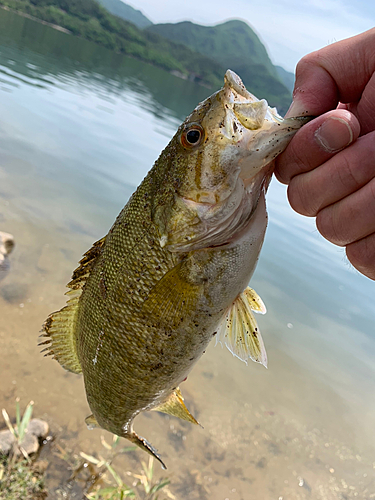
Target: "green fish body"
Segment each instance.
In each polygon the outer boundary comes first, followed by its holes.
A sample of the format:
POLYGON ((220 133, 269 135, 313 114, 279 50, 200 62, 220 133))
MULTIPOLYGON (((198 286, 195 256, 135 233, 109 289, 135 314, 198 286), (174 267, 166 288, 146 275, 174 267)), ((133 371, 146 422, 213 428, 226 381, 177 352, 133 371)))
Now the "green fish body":
POLYGON ((252 311, 265 313, 265 307, 258 295, 247 286, 255 268, 263 241, 267 223, 265 195, 272 172, 272 161, 286 146, 293 135, 307 119, 301 118, 282 119, 264 100, 260 101, 247 91, 237 75, 228 70, 223 88, 201 103, 184 122, 122 211, 107 235, 99 241, 85 254, 68 285, 68 303, 63 309, 50 315, 44 324, 45 348, 68 370, 83 374, 87 398, 92 414, 85 420, 90 427, 98 426, 133 442, 162 461, 154 448, 133 430, 133 420, 142 411, 155 409, 197 423, 185 406, 179 387, 214 336, 245 362, 249 358, 266 365, 267 359, 263 343, 252 311))

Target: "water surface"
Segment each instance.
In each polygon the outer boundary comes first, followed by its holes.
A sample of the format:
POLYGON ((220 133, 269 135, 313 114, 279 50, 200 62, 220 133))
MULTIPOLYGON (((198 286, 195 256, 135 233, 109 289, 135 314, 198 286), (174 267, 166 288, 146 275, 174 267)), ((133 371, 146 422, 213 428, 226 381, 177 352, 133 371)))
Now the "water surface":
MULTIPOLYGON (((210 91, 138 61, 109 52, 97 46, 4 11, 0 11, 0 230, 13 233, 16 240, 11 272, 0 284, 0 365, 1 369, 0 404, 11 412, 16 395, 25 403, 33 398, 37 416, 44 416, 69 450, 101 453, 100 430, 88 431, 83 420, 89 413, 81 377, 65 372, 56 362, 42 357, 36 345, 39 329, 48 314, 64 305, 64 289, 81 255, 109 229, 114 219, 174 133, 180 122, 210 91)), ((265 301, 269 312, 259 320, 269 358, 269 370, 253 363, 246 366, 224 349, 211 345, 181 388, 192 412, 203 424, 204 430, 154 412, 137 418, 135 428, 158 448, 169 468, 170 490, 179 499, 267 499, 329 499, 375 498, 375 435, 373 431, 375 412, 375 334, 374 283, 350 268, 343 250, 327 243, 318 235, 313 221, 294 214, 286 202, 285 187, 273 181, 268 197, 270 223, 264 247, 252 285, 265 301)), ((139 452, 125 459, 121 467, 133 467, 144 456, 139 452)))

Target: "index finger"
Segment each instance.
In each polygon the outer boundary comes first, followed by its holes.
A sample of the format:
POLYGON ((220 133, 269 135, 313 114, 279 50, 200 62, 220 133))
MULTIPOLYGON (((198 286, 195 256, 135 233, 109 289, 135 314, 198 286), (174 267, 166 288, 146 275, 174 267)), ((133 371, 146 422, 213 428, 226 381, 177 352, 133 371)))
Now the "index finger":
POLYGON ((310 115, 317 116, 337 107, 338 102, 347 103, 352 103, 360 100, 362 93, 375 70, 375 28, 361 34, 333 44, 309 54, 301 59, 296 68, 296 80, 293 95, 293 102, 286 116, 293 116, 310 115))

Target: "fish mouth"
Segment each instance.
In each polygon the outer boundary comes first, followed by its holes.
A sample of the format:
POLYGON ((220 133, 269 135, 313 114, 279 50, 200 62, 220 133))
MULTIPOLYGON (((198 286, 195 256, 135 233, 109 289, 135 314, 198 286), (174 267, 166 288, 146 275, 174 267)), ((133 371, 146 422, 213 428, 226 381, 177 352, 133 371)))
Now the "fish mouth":
POLYGON ((225 118, 220 133, 226 140, 229 147, 234 146, 242 151, 243 155, 239 160, 241 171, 239 176, 243 179, 248 179, 255 175, 264 167, 275 159, 284 150, 295 133, 305 124, 313 118, 309 116, 300 116, 283 119, 278 113, 276 109, 270 107, 265 99, 258 100, 255 96, 248 91, 239 76, 231 70, 227 70, 225 75, 221 98, 225 110, 225 118))
POLYGON ((259 100, 247 90, 240 77, 234 71, 227 70, 224 79, 224 85, 223 90, 227 90, 225 97, 232 108, 235 116, 246 129, 255 131, 264 128, 268 129, 275 125, 278 129, 282 130, 290 128, 298 130, 303 125, 315 117, 308 116, 300 116, 288 118, 282 118, 278 113, 276 108, 271 108, 265 99, 259 100))
POLYGON ((224 77, 224 88, 226 87, 230 88, 239 95, 250 101, 259 101, 256 97, 247 90, 240 77, 232 70, 228 69, 224 77))

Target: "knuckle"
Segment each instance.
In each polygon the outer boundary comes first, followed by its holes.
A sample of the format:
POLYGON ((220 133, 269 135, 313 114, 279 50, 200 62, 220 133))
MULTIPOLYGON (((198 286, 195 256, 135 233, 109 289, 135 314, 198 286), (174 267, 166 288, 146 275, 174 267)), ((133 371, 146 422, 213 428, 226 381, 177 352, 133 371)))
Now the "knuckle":
POLYGON ((278 180, 284 184, 288 184, 294 176, 298 175, 302 171, 306 170, 305 162, 301 156, 301 144, 300 137, 297 132, 295 137, 291 141, 287 147, 285 151, 276 158, 275 167, 275 174, 278 180))
POLYGON ((301 58, 296 67, 296 79, 302 75, 306 72, 319 65, 319 58, 317 52, 313 52, 308 54, 301 58))
POLYGON ((347 258, 356 269, 370 278, 375 279, 375 234, 368 237, 350 244, 346 248, 347 258))
POLYGON ((298 213, 302 215, 308 216, 312 217, 317 215, 318 209, 313 205, 316 205, 316 201, 309 188, 308 182, 306 182, 304 175, 300 175, 293 178, 290 182, 287 193, 289 202, 293 209, 298 213))
POLYGON ((283 160, 283 154, 276 158, 275 167, 274 173, 277 180, 283 184, 288 184, 290 180, 290 177, 285 168, 285 166, 283 160))
POLYGON ((348 149, 343 151, 337 155, 337 160, 339 163, 338 173, 340 178, 340 183, 351 192, 358 189, 375 176, 375 133, 360 138, 352 145, 348 149))
POLYGON ((340 220, 335 213, 334 206, 330 206, 322 210, 317 214, 316 221, 316 225, 318 230, 324 238, 333 243, 339 246, 344 246, 348 243, 347 239, 345 235, 345 229, 341 223, 340 225, 340 220))
POLYGON ((338 180, 343 189, 349 192, 357 189, 361 187, 361 183, 359 179, 357 179, 356 170, 355 165, 349 160, 348 156, 344 150, 343 154, 339 155, 339 168, 337 169, 338 175, 338 180))

